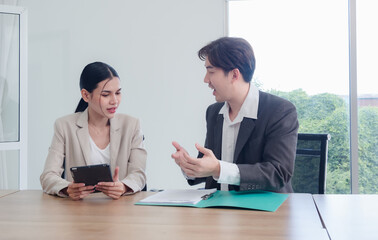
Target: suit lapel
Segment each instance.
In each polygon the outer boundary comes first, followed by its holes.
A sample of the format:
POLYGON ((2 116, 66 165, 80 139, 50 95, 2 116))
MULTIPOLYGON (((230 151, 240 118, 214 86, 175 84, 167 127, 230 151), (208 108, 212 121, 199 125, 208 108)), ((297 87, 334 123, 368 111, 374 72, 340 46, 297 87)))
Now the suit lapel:
POLYGON ((241 151, 246 143, 252 132, 255 126, 255 124, 254 119, 248 118, 244 118, 242 122, 241 123, 239 131, 235 148, 234 158, 234 162, 236 162, 238 158, 241 151))
POLYGON ((110 161, 111 169, 112 173, 113 173, 116 166, 116 162, 118 157, 118 149, 120 148, 121 138, 121 133, 119 124, 119 120, 117 117, 117 115, 115 115, 115 117, 111 119, 110 120, 110 161))
POLYGON ((224 118, 223 119, 223 114, 218 114, 217 117, 214 128, 214 152, 215 156, 219 159, 221 159, 222 143, 223 122, 224 118))
POLYGON ((77 134, 78 140, 83 153, 84 159, 85 164, 88 165, 90 164, 90 147, 89 140, 88 121, 88 113, 86 109, 84 112, 82 112, 78 118, 76 123, 78 127, 77 134))

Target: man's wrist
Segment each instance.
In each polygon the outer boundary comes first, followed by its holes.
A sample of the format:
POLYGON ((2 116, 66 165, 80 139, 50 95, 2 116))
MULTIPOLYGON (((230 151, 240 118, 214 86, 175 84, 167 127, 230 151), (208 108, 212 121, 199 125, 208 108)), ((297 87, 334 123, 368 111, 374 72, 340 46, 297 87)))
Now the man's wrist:
POLYGON ((217 160, 216 166, 214 171, 213 172, 212 177, 215 179, 219 179, 220 173, 220 162, 221 161, 217 160))

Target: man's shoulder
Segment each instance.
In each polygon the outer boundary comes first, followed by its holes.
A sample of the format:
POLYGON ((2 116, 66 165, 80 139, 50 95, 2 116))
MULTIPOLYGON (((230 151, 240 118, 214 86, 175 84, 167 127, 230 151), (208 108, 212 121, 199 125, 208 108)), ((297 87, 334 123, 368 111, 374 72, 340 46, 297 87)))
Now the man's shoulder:
POLYGON ((215 103, 214 103, 208 106, 207 110, 208 112, 212 112, 219 113, 220 109, 223 107, 224 103, 225 102, 217 102, 215 103))
POLYGON ((209 105, 206 112, 206 117, 207 119, 216 117, 219 113, 220 109, 223 107, 224 103, 225 102, 216 102, 216 103, 209 105))
POLYGON ((261 121, 273 120, 271 121, 286 119, 290 115, 293 120, 294 121, 297 117, 296 106, 289 101, 285 99, 275 95, 268 93, 264 92, 260 92, 258 112, 258 119, 261 121))
POLYGON ((267 105, 271 106, 282 107, 282 106, 293 107, 295 108, 294 104, 293 104, 288 100, 283 98, 276 95, 271 94, 266 92, 260 91, 259 92, 259 109, 261 105, 263 107, 267 105))

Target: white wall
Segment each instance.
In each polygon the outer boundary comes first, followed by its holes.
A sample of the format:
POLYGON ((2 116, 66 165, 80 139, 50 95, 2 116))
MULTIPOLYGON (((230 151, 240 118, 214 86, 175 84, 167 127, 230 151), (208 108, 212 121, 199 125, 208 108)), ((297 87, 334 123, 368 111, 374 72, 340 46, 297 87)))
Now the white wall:
POLYGON ((179 169, 170 156, 174 149, 171 144, 172 139, 181 142, 192 155, 197 155, 193 144, 197 142, 203 144, 205 136, 205 108, 214 101, 211 92, 203 81, 205 72, 204 63, 197 58, 197 51, 208 42, 224 35, 225 0, 101 0, 68 0, 62 1, 40 0, 20 0, 19 5, 27 8, 29 15, 29 127, 28 189, 40 189, 39 177, 42 171, 53 133, 53 125, 56 118, 73 112, 80 97, 79 88, 79 77, 84 65, 94 61, 103 61, 113 66, 120 74, 123 90, 123 101, 119 111, 140 118, 148 152, 147 173, 149 188, 184 188, 188 186, 179 169))

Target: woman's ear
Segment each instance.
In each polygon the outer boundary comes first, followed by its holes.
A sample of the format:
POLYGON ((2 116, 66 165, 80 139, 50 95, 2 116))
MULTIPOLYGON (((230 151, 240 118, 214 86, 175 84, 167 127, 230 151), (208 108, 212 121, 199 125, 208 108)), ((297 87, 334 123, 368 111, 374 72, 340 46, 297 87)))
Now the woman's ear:
POLYGON ((90 94, 86 89, 82 89, 81 91, 81 95, 84 101, 87 102, 90 100, 90 94))

